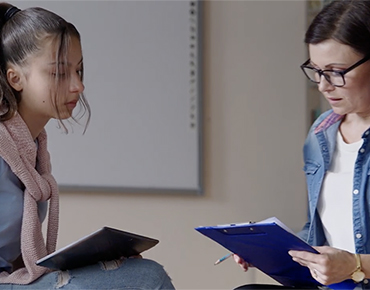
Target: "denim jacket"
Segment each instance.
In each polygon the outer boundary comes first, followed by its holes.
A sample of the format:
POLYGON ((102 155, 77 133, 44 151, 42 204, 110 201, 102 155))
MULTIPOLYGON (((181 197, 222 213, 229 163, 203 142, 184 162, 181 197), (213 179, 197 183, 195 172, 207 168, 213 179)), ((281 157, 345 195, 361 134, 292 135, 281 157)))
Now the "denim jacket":
MULTIPOLYGON (((343 116, 335 114, 331 109, 321 115, 314 123, 311 128, 306 139, 303 150, 304 156, 304 171, 306 176, 306 180, 308 193, 308 220, 301 232, 298 235, 312 246, 321 246, 325 244, 326 240, 321 220, 318 213, 317 206, 324 177, 327 170, 329 169, 336 144, 336 136, 343 116)), ((370 184, 369 180, 370 168, 370 147, 369 142, 370 128, 362 134, 363 144, 359 150, 355 163, 352 194, 353 194, 353 236, 355 243, 356 252, 362 254, 370 254, 370 222, 369 216, 370 212, 370 184)))

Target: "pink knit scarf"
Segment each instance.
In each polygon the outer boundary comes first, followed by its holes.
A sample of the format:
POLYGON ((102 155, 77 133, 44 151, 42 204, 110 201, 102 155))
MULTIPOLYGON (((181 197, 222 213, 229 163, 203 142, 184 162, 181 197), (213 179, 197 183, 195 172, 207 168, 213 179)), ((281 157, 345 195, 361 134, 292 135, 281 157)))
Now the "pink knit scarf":
POLYGON ((47 137, 44 129, 38 137, 38 147, 35 143, 27 126, 19 114, 16 114, 12 119, 0 123, 0 155, 10 167, 13 172, 21 181, 25 185, 23 217, 21 231, 21 251, 25 265, 25 267, 17 270, 10 274, 4 271, 0 273, 0 283, 27 284, 32 282, 48 271, 46 268, 35 265, 36 261, 55 250, 57 237, 59 208, 58 192, 58 188, 55 180, 51 174, 50 156, 47 150, 47 137), (42 234, 41 223, 38 216, 38 210, 37 201, 45 201, 50 199, 49 208, 47 236, 47 241, 46 245, 42 234))

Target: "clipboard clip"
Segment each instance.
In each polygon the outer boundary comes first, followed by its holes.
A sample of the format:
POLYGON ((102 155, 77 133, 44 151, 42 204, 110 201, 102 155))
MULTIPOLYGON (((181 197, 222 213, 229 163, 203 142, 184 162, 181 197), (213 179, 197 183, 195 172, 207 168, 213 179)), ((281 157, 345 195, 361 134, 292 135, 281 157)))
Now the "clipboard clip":
MULTIPOLYGON (((228 228, 230 229, 222 229, 222 232, 226 233, 230 233, 230 231, 234 232, 232 228, 228 228)), ((252 221, 250 221, 244 224, 252 225, 257 223, 253 221, 252 221)), ((229 224, 230 227, 237 226, 241 224, 236 224, 232 223, 234 224, 229 224)), ((254 231, 254 227, 249 227, 249 231, 252 232, 254 231)))

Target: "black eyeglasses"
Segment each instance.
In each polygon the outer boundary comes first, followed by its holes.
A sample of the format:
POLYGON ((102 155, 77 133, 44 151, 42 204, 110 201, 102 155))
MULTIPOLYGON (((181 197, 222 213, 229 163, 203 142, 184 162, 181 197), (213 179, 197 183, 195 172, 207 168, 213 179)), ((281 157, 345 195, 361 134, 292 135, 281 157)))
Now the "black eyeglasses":
POLYGON ((320 83, 321 77, 322 76, 324 76, 327 81, 332 85, 336 87, 342 87, 346 84, 345 81, 345 74, 354 69, 360 65, 364 63, 370 59, 370 54, 369 54, 348 68, 344 70, 330 70, 332 69, 324 70, 318 69, 311 66, 310 65, 310 59, 309 59, 304 63, 300 66, 302 70, 309 80, 317 84, 320 83))

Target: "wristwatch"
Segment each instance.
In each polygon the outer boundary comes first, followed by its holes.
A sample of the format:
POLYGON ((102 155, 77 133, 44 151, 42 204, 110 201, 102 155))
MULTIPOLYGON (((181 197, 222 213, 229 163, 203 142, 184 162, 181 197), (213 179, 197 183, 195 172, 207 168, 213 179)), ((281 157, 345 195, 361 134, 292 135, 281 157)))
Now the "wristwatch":
POLYGON ((356 261, 356 270, 352 273, 351 277, 354 282, 358 283, 363 281, 365 277, 365 273, 362 270, 360 255, 356 253, 355 255, 356 261))

